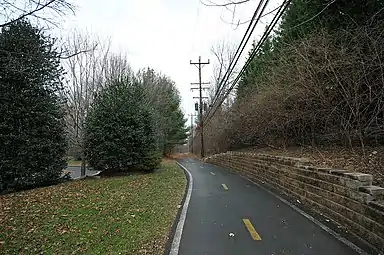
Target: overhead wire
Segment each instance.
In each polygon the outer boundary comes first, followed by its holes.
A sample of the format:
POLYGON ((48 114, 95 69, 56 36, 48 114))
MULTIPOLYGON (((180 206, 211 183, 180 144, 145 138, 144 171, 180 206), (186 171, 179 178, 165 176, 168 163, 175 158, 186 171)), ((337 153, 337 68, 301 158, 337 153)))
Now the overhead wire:
POLYGON ((285 0, 283 4, 280 7, 273 19, 268 26, 262 37, 252 51, 251 55, 249 57, 244 65, 241 70, 233 81, 231 86, 221 98, 217 97, 215 98, 215 102, 220 101, 220 102, 216 107, 214 103, 208 112, 204 119, 204 122, 208 120, 215 114, 217 110, 228 96, 236 85, 239 80, 249 65, 252 60, 256 55, 259 51, 266 40, 289 5, 291 1, 292 0, 285 0), (213 111, 213 113, 210 112, 213 111))
POLYGON ((237 63, 240 56, 236 56, 240 49, 240 48, 244 49, 246 44, 242 46, 242 44, 247 35, 248 32, 251 26, 253 25, 251 33, 248 36, 246 43, 247 43, 259 20, 263 15, 263 12, 265 8, 268 3, 268 0, 266 4, 265 4, 263 9, 256 21, 255 23, 251 22, 254 21, 259 9, 260 9, 260 4, 262 4, 262 2, 260 2, 258 7, 256 9, 246 32, 244 35, 242 40, 235 55, 236 57, 233 58, 222 80, 219 85, 219 87, 216 92, 215 95, 213 102, 210 107, 208 112, 205 116, 204 120, 208 119, 207 118, 210 114, 212 110, 215 106, 225 88, 225 85, 228 81, 230 76, 233 71, 234 68, 237 63), (232 66, 233 63, 236 58, 235 64, 232 66))
MULTIPOLYGON (((263 1, 265 0, 261 0, 255 10, 250 23, 237 49, 235 54, 228 67, 226 72, 223 77, 215 93, 212 105, 213 106, 215 105, 218 99, 223 92, 232 72, 240 58, 240 57, 246 46, 263 13, 265 9, 268 4, 269 0, 263 1), (263 5, 264 1, 266 3, 263 5), (262 10, 260 11, 261 6, 262 10)), ((208 116, 212 108, 212 107, 210 107, 208 111, 208 116)), ((206 118, 207 117, 204 117, 204 122, 206 118)))
MULTIPOLYGON (((204 117, 204 122, 210 120, 224 101, 229 95, 233 89, 237 84, 243 74, 261 48, 265 41, 268 37, 285 11, 288 7, 292 0, 284 0, 283 4, 278 7, 278 11, 269 25, 267 29, 264 33, 262 37, 252 51, 252 52, 244 65, 241 70, 233 81, 231 86, 221 98, 219 99, 219 97, 223 90, 222 87, 220 93, 217 93, 214 99, 214 103, 212 105, 209 109, 208 113, 204 117), (216 106, 215 104, 218 100, 221 102, 216 106), (212 115, 211 113, 212 109, 214 109, 212 115)), ((302 25, 307 22, 312 20, 322 13, 326 8, 337 0, 333 0, 318 13, 313 17, 293 27, 288 29, 293 29, 298 27, 302 25)), ((232 67, 231 71, 234 69, 232 67)), ((262 17, 266 15, 264 14, 262 17)), ((230 72, 228 76, 230 76, 230 72)))
MULTIPOLYGON (((260 18, 260 14, 257 20, 256 17, 262 5, 265 0, 261 0, 256 8, 254 13, 251 19, 251 21, 235 53, 233 58, 230 63, 227 70, 218 86, 218 87, 215 93, 214 99, 216 99, 219 94, 221 93, 222 89, 229 78, 231 73, 236 65, 246 45, 256 26, 258 21, 260 18), (255 20, 256 19, 256 22, 252 22, 255 20)), ((269 0, 267 0, 265 4, 261 13, 263 12, 269 0)))
MULTIPOLYGON (((212 116, 214 115, 217 110, 222 104, 236 85, 239 80, 252 60, 256 55, 259 51, 267 38, 272 31, 275 26, 287 7, 291 1, 284 1, 286 4, 281 7, 278 12, 274 17, 267 29, 252 52, 250 56, 235 79, 234 80, 231 86, 227 91, 223 97, 221 98, 220 103, 216 106, 211 115, 212 116)), ((207 119, 211 116, 207 115, 207 119)))

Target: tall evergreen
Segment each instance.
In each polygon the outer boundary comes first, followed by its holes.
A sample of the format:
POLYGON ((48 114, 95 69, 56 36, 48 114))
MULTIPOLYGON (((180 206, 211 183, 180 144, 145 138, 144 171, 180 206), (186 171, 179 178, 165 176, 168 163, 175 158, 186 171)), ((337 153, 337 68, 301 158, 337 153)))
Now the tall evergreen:
POLYGON ((156 135, 159 146, 164 154, 169 154, 176 145, 185 143, 187 136, 187 129, 185 126, 186 120, 183 113, 180 108, 181 98, 174 82, 167 77, 158 74, 152 69, 149 68, 138 73, 138 77, 146 92, 148 103, 153 110, 156 120, 156 135))
POLYGON ((21 20, 4 27, 0 34, 0 190, 11 190, 44 185, 57 182, 65 165, 66 139, 65 141, 62 105, 63 101, 60 96, 63 90, 62 81, 63 70, 60 66, 59 54, 55 49, 54 40, 25 20, 21 20))
POLYGON ((384 14, 382 10, 384 7, 384 0, 298 0, 294 0, 289 7, 287 11, 283 16, 281 24, 278 32, 280 39, 286 43, 302 38, 314 33, 319 30, 333 31, 339 29, 347 30, 356 28, 359 26, 367 26, 374 24, 375 22, 383 20, 384 14))
POLYGON ((129 171, 136 169, 150 171, 155 169, 160 162, 161 154, 157 145, 155 135, 155 121, 152 109, 145 104, 146 96, 141 85, 137 83, 133 77, 126 77, 113 80, 97 97, 86 119, 85 140, 85 152, 90 165, 98 170, 109 172, 122 171, 129 171))
MULTIPOLYGON (((246 96, 250 88, 254 89, 259 86, 258 80, 257 79, 261 77, 270 67, 272 63, 273 57, 273 53, 272 48, 273 44, 273 40, 271 37, 267 37, 266 41, 262 46, 260 50, 255 56, 246 69, 239 82, 237 89, 237 96, 242 97, 246 96)), ((251 52, 250 50, 249 57, 256 46, 256 42, 253 42, 251 52)))

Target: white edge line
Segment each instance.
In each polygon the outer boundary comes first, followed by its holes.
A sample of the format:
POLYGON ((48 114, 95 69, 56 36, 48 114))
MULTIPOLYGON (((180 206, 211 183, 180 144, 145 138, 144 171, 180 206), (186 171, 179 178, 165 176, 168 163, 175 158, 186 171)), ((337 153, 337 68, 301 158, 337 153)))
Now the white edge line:
POLYGON ((187 194, 185 198, 184 204, 180 215, 179 221, 176 228, 169 255, 178 255, 181 239, 184 225, 188 208, 190 200, 192 194, 193 180, 191 173, 184 166, 178 162, 176 163, 187 173, 188 173, 189 178, 189 182, 187 194))
POLYGON ((322 223, 310 215, 306 213, 296 206, 290 202, 279 196, 266 188, 242 175, 237 175, 249 181, 262 189, 275 197, 295 210, 306 218, 308 219, 317 225, 322 229, 334 237, 338 240, 346 245, 358 253, 362 255, 370 255, 364 251, 356 245, 346 239, 339 234, 322 223))

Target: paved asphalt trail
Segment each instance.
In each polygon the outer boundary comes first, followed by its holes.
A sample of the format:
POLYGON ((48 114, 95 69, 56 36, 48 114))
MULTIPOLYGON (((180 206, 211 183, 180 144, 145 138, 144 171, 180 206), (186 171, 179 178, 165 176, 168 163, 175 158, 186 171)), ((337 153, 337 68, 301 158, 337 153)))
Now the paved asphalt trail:
MULTIPOLYGON (((68 172, 72 178, 79 178, 81 175, 81 167, 79 166, 68 166, 64 171, 64 172, 68 172)), ((90 176, 94 175, 98 173, 97 171, 93 171, 88 169, 86 169, 86 175, 90 176)))
POLYGON ((192 174, 193 180, 192 195, 188 209, 179 249, 179 255, 224 255, 228 254, 239 255, 248 254, 271 255, 288 254, 299 255, 304 254, 327 255, 343 255, 358 254, 336 239, 309 220, 275 197, 252 183, 222 168, 207 164, 191 159, 184 159, 179 161, 192 174), (257 239, 259 234, 261 240, 254 240, 242 219, 249 219, 257 233, 252 235, 257 239), (234 233, 233 238, 228 235, 234 233))

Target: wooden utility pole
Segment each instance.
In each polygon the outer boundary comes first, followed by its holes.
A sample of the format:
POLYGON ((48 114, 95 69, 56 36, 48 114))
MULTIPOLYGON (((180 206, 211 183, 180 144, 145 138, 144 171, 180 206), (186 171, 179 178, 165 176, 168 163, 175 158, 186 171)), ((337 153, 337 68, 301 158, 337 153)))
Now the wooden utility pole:
MULTIPOLYGON (((199 72, 199 81, 198 83, 199 87, 197 88, 195 88, 199 90, 199 120, 200 126, 201 146, 201 157, 204 158, 204 143, 203 124, 203 120, 202 116, 203 112, 203 97, 202 92, 203 88, 202 87, 201 70, 203 66, 210 63, 209 58, 207 62, 201 62, 201 56, 199 56, 199 58, 198 62, 194 62, 190 61, 190 64, 192 64, 196 66, 198 68, 199 72)), ((194 89, 193 87, 192 90, 194 89)))

